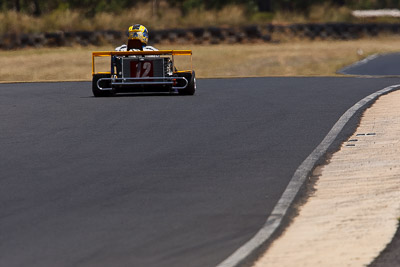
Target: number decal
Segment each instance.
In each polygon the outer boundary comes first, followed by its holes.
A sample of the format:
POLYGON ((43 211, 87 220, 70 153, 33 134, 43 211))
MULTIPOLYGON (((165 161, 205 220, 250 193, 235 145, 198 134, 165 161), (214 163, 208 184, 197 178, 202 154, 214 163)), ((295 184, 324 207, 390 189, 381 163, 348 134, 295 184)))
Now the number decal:
POLYGON ((142 66, 141 62, 140 62, 136 64, 136 77, 139 78, 140 76, 141 70, 141 66, 142 66))
POLYGON ((131 74, 135 73, 136 77, 137 78, 143 78, 150 77, 152 74, 152 63, 150 62, 144 62, 142 65, 142 62, 139 62, 135 64, 136 72, 133 71, 135 70, 132 70, 133 73, 131 74))
POLYGON ((143 77, 150 77, 148 76, 151 70, 152 64, 149 62, 145 62, 143 66, 144 71, 145 70, 142 76, 143 77))

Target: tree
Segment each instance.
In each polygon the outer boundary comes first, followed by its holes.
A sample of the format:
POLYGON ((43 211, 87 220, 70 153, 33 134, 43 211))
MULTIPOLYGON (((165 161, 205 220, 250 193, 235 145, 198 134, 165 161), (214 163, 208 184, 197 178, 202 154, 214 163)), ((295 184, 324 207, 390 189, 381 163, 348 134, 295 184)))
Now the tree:
POLYGON ((40 16, 42 12, 41 11, 40 7, 39 0, 35 0, 33 1, 34 9, 33 14, 36 16, 40 16))
POLYGON ((257 1, 258 9, 261 12, 270 12, 272 11, 271 4, 271 0, 259 0, 257 1))
POLYGON ((14 0, 15 8, 16 11, 19 12, 21 11, 20 1, 18 0, 14 0))
POLYGON ((335 5, 340 6, 344 6, 345 4, 345 0, 332 0, 332 3, 335 5))

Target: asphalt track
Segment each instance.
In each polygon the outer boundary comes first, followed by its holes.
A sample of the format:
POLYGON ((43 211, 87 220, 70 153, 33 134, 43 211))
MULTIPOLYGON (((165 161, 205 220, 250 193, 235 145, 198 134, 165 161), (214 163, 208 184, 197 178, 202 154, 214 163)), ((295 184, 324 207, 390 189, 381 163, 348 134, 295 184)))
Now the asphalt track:
POLYGON ((400 83, 400 78, 244 78, 240 79, 204 79, 198 81, 198 93, 194 96, 149 95, 106 98, 91 97, 90 82, 13 84, 0 84, 0 266, 215 266, 248 240, 260 229, 287 185, 295 170, 320 142, 343 113, 360 99, 387 86, 400 83))
POLYGON ((389 53, 391 54, 373 55, 367 58, 352 65, 346 67, 338 71, 338 73, 345 74, 353 75, 370 76, 396 76, 400 75, 400 53, 389 53))

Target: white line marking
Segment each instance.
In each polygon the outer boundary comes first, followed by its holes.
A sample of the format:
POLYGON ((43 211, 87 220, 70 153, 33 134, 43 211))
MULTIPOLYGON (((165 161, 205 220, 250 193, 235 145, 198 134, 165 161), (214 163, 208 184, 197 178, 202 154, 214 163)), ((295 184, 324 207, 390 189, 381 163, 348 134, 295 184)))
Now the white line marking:
POLYGON ((294 199, 309 174, 317 162, 327 151, 329 147, 337 137, 346 124, 358 110, 373 100, 384 94, 393 91, 398 88, 400 84, 397 84, 384 88, 362 99, 344 113, 335 124, 323 140, 314 150, 302 163, 297 169, 291 179, 288 185, 271 214, 267 219, 263 227, 257 232, 255 236, 237 250, 216 267, 234 267, 239 265, 257 249, 263 244, 268 241, 271 236, 281 224, 283 218, 286 214, 294 199))

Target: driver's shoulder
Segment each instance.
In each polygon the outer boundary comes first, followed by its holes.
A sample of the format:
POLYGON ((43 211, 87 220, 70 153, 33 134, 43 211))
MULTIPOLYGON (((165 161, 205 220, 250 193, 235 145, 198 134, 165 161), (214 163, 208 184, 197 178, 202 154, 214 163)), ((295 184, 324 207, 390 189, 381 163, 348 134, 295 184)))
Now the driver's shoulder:
POLYGON ((143 51, 158 51, 158 49, 157 49, 152 46, 145 46, 143 49, 143 51))
POLYGON ((127 51, 127 46, 128 45, 124 44, 120 46, 115 48, 115 51, 127 51))

